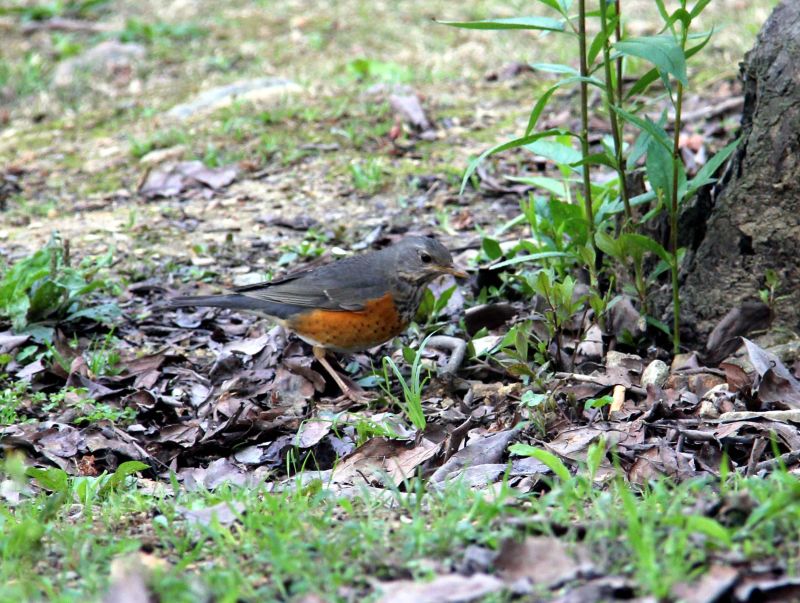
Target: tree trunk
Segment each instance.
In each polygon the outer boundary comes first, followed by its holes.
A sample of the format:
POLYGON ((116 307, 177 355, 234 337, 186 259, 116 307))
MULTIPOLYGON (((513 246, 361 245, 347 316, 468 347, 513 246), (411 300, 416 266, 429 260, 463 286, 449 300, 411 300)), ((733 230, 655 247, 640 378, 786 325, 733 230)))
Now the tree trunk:
POLYGON ((764 289, 767 270, 775 270, 780 282, 777 294, 782 297, 774 306, 776 324, 800 332, 800 0, 782 0, 763 27, 753 49, 746 54, 741 70, 745 96, 739 146, 714 190, 697 200, 694 209, 704 213, 700 230, 692 233, 682 290, 685 323, 694 328, 694 335, 702 339, 730 309, 758 298, 759 290, 764 289))

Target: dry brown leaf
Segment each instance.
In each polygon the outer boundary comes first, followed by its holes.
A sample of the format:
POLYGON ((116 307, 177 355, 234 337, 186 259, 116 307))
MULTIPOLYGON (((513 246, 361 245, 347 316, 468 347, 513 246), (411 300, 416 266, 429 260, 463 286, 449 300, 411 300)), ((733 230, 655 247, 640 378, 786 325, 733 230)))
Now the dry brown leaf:
POLYGON ((691 584, 681 583, 674 586, 671 594, 685 603, 705 603, 713 601, 720 601, 732 591, 739 578, 739 571, 731 566, 712 565, 707 572, 691 584))
POLYGON ((524 541, 508 540, 504 541, 498 556, 495 560, 494 565, 506 582, 515 582, 521 579, 527 579, 532 583, 550 588, 554 588, 593 572, 593 565, 589 560, 588 552, 580 545, 569 546, 557 538, 551 537, 527 537, 524 541))
POLYGON ((381 594, 378 603, 458 603, 472 601, 503 589, 503 582, 491 575, 479 573, 468 576, 457 574, 441 575, 428 582, 422 582, 405 580, 377 583, 376 588, 381 594))
POLYGON ((646 485, 649 481, 665 476, 681 481, 694 476, 696 472, 693 466, 693 460, 688 459, 686 454, 677 452, 671 447, 664 444, 657 444, 652 448, 639 454, 628 472, 628 478, 630 482, 639 485, 646 485))
POLYGON ((394 484, 398 485, 406 479, 413 477, 416 467, 436 454, 441 446, 423 438, 417 445, 383 438, 373 438, 358 448, 350 455, 342 460, 333 471, 332 480, 337 483, 351 483, 365 479, 369 481, 379 481, 382 473, 387 474, 394 484))
POLYGON ((138 190, 140 194, 148 198, 165 197, 171 197, 191 188, 206 187, 215 190, 225 187, 234 181, 237 175, 237 168, 233 166, 225 166, 217 168, 209 168, 200 161, 186 161, 175 164, 165 164, 147 173, 138 190))
POLYGON ((466 467, 474 465, 489 465, 499 463, 509 445, 519 434, 519 429, 513 429, 496 433, 470 444, 455 454, 446 462, 434 472, 430 479, 431 483, 440 483, 457 475, 466 467))
POLYGON ((303 423, 298 431, 294 440, 294 445, 300 448, 310 448, 318 443, 331 431, 332 425, 332 421, 323 419, 312 419, 303 423))
POLYGON ((214 519, 222 525, 227 526, 237 521, 244 511, 245 507, 244 503, 237 501, 223 501, 212 506, 198 509, 191 509, 180 506, 176 507, 177 511, 183 516, 189 526, 208 526, 214 519))

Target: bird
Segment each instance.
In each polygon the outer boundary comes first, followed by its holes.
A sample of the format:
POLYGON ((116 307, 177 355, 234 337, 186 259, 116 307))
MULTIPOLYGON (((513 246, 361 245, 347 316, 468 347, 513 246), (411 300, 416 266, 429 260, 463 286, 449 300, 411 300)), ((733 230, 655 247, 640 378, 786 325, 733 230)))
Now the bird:
POLYGON ((289 274, 272 280, 234 288, 230 294, 203 296, 179 296, 167 300, 170 307, 214 307, 245 311, 269 318, 312 346, 314 356, 330 375, 346 397, 354 401, 362 401, 362 396, 328 363, 326 352, 353 353, 379 345, 402 333, 415 316, 428 284, 438 277, 448 274, 458 278, 465 278, 467 274, 455 266, 450 251, 435 238, 426 236, 406 236, 394 245, 289 274))

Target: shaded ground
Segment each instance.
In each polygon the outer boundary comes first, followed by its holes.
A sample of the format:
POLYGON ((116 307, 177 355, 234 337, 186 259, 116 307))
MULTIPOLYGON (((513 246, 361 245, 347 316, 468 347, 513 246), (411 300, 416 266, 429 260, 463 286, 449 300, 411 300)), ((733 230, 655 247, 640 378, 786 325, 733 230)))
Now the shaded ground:
MULTIPOLYGON (((791 525, 797 489, 789 472, 753 488, 752 500, 731 502, 721 490, 704 503, 696 498, 704 483, 718 485, 723 450, 743 479, 775 468, 772 456, 800 450, 795 414, 719 418, 798 394, 767 371, 783 364, 753 348, 743 369, 705 370, 691 357, 673 365, 670 380, 648 390, 641 377, 648 360, 625 356, 590 379, 563 373, 557 382, 514 378, 514 355, 498 343, 529 314, 525 300, 511 299, 512 314, 497 306, 470 325, 461 320, 484 286, 480 240, 519 214, 519 199, 528 193, 499 174, 538 174, 553 167, 528 155, 510 153, 459 198, 460 177, 469 159, 490 145, 524 129, 532 98, 547 82, 518 63, 567 60, 570 51, 532 36, 458 31, 431 22, 437 17, 470 19, 519 14, 523 8, 490 3, 454 12, 449 3, 338 3, 328 8, 305 3, 150 3, 115 2, 63 16, 100 31, 54 31, 15 13, 2 18, 5 66, 1 73, 0 160, 5 167, 0 249, 11 264, 42 246, 57 228, 74 261, 113 251, 113 264, 99 273, 118 287, 120 315, 110 338, 106 327, 86 322, 54 336, 59 361, 19 356, 33 342, 3 339, 7 388, 18 392, 2 433, 5 445, 25 451, 31 462, 59 467, 71 475, 95 476, 133 458, 153 467, 132 493, 96 492, 78 516, 67 515, 45 547, 63 570, 50 588, 66 597, 104 592, 113 558, 140 548, 173 565, 153 586, 161 597, 198 591, 213 599, 306 596, 358 600, 375 591, 373 582, 453 575, 458 587, 504 599, 532 592, 514 582, 541 574, 536 546, 559 547, 557 536, 588 549, 562 552, 562 570, 531 591, 551 598, 575 588, 597 587, 573 601, 668 595, 675 584, 692 582, 702 567, 713 587, 742 589, 758 572, 716 575, 714 569, 762 559, 762 578, 788 589, 797 554, 760 532, 790 526, 759 523, 775 515, 768 488, 780 493, 791 525), (423 398, 429 425, 423 436, 403 414, 397 381, 384 379, 380 360, 398 347, 393 344, 341 361, 381 398, 369 407, 347 407, 302 344, 252 317, 206 310, 175 313, 158 305, 169 295, 251 282, 328 255, 390 242, 408 231, 437 234, 474 273, 470 282, 403 339, 414 343, 434 327, 496 353, 471 355, 457 372, 427 384, 423 398), (216 86, 266 76, 291 80, 298 87, 268 86, 263 98, 178 119, 169 110, 216 86), (650 499, 653 506, 607 522, 608 511, 626 505, 625 489, 592 489, 621 472, 635 485, 660 475, 708 479, 650 499), (86 562, 68 558, 72 531, 85 528, 86 512, 122 536, 122 549, 97 535, 86 562), (108 40, 134 45, 93 74, 56 72, 67 62, 108 40), (507 454, 514 441, 540 445, 580 475, 565 480, 551 459, 507 454), (623 403, 613 416, 584 405, 611 393, 623 387, 623 403), (431 485, 451 482, 442 497, 414 498, 416 471, 431 485), (516 554, 508 537, 544 533, 551 539, 516 554), (334 564, 343 551, 352 551, 352 566, 311 572, 296 562, 334 564), (201 185, 167 168, 180 160, 197 160, 201 185), (675 547, 661 565, 627 561, 667 545, 675 547), (734 531, 759 509, 738 546, 734 531), (654 530, 638 547, 636 521, 654 530), (236 571, 220 559, 232 554, 243 563, 236 571), (178 494, 167 488, 170 472, 177 474, 178 494), (32 377, 38 398, 18 383, 32 377), (618 446, 617 468, 604 446, 618 446), (521 569, 501 558, 527 558, 521 569), (293 543, 279 551, 269 547, 274 540, 293 543), (329 501, 328 490, 353 502, 329 501), (192 577, 210 571, 209 585, 192 577), (228 485, 251 484, 252 494, 228 485), (555 470, 562 487, 548 481, 555 470)), ((693 75, 702 94, 687 100, 687 156, 696 162, 729 140, 738 123, 736 65, 768 13, 770 2, 712 8, 707 26, 724 26, 693 75)), ((648 34, 647 3, 632 4, 630 29, 648 34)), ((147 583, 152 571, 122 564, 117 574, 147 583)), ((48 587, 11 583, 8 593, 43 596, 48 587)), ((574 120, 568 95, 563 110, 545 117, 553 126, 574 120)), ((450 358, 449 351, 427 350, 426 361, 441 368, 450 358)), ((30 536, 21 510, 14 528, 30 536)), ((29 493, 10 489, 9 506, 29 493)), ((501 234, 510 241, 524 233, 519 227, 501 234)), ((30 565, 43 572, 44 557, 30 565)))

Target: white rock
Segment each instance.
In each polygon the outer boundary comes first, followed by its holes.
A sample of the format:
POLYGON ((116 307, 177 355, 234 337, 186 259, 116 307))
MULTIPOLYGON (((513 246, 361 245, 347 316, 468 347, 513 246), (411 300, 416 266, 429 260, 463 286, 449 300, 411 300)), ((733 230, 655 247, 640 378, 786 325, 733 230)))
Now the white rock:
POLYGON ((190 118, 198 114, 209 112, 231 105, 235 101, 249 102, 258 105, 273 105, 287 96, 301 92, 302 88, 298 84, 283 78, 266 77, 251 80, 241 81, 202 92, 191 101, 175 106, 166 113, 168 117, 182 120, 190 118))
POLYGON ((665 384, 669 376, 670 370, 667 364, 661 360, 655 359, 649 363, 642 373, 641 382, 641 386, 646 388, 649 385, 654 385, 658 387, 663 387, 665 384))

